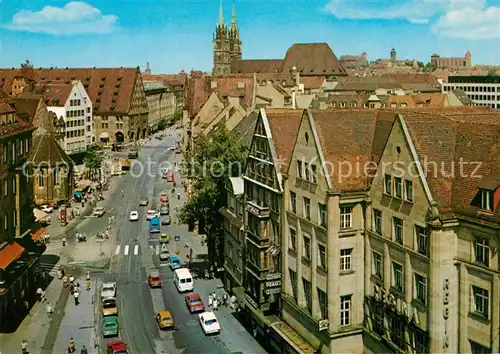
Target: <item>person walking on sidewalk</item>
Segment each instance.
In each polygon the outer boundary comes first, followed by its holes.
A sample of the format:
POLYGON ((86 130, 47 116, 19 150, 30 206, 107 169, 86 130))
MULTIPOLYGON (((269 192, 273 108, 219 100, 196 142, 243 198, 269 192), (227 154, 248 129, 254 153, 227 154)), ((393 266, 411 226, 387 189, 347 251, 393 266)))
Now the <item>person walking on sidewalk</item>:
POLYGON ((76 290, 73 295, 74 297, 75 305, 77 306, 79 303, 79 294, 76 290))
POLYGON ((68 343, 68 352, 70 353, 74 353, 76 350, 75 346, 75 342, 73 338, 71 337, 68 343))
POLYGON ((21 353, 23 354, 27 354, 28 352, 28 348, 27 350, 28 344, 26 340, 22 340, 21 345, 21 353))
POLYGON ((48 301, 46 305, 47 314, 50 315, 53 313, 53 309, 50 303, 48 301))
POLYGON ((88 354, 88 351, 85 345, 84 344, 81 350, 81 354, 88 354))

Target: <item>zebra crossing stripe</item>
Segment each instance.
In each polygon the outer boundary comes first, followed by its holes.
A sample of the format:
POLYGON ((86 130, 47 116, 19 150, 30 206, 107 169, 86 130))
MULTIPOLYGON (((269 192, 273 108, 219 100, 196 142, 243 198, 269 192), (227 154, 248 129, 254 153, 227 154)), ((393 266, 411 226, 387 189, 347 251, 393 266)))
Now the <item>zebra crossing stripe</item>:
POLYGON ((115 253, 115 255, 119 255, 121 247, 120 245, 117 245, 115 253))
POLYGON ((129 251, 129 245, 126 245, 124 250, 124 254, 125 256, 128 255, 129 251))
POLYGON ((157 256, 158 255, 160 254, 160 246, 158 243, 155 248, 155 252, 157 256))
POLYGON ((138 255, 139 246, 137 245, 135 245, 134 250, 134 255, 138 255))

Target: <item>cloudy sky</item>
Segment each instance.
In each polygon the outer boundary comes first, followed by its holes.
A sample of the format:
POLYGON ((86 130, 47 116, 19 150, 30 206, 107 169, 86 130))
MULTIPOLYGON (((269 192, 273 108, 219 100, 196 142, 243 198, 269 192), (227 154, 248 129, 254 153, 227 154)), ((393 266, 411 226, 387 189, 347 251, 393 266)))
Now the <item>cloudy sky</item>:
MULTIPOLYGON (((27 58, 36 66, 80 67, 99 66, 144 66, 149 60, 152 70, 156 73, 195 69, 210 71, 212 67, 212 36, 218 16, 219 0, 90 0, 86 2, 53 0, 0 0, 1 44, 0 67, 16 67, 27 58)), ((240 28, 244 58, 282 58, 290 45, 295 42, 328 42, 337 55, 368 53, 369 59, 387 58, 392 47, 396 48, 399 59, 410 58, 427 62, 434 51, 442 56, 463 56, 468 49, 472 52, 473 64, 500 64, 500 5, 498 0, 290 0, 236 0, 235 4, 240 28)), ((230 21, 232 2, 223 0, 225 20, 230 21)))

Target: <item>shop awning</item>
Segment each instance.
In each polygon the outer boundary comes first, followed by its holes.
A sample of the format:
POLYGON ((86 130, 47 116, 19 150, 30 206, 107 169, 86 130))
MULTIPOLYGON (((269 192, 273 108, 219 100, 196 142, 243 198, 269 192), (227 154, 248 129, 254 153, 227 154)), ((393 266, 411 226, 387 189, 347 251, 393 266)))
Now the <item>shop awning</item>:
POLYGON ((32 210, 34 211, 33 212, 35 217, 35 221, 37 222, 46 218, 50 215, 41 210, 36 208, 32 210))
POLYGON ((83 191, 89 187, 92 183, 92 181, 88 180, 83 180, 79 182, 77 188, 76 187, 75 192, 80 191, 80 192, 83 191))
POLYGON ((275 332, 287 342, 297 353, 304 354, 313 354, 317 351, 308 343, 294 330, 289 326, 283 322, 279 321, 272 324, 271 326, 275 332))
POLYGON ((19 243, 13 242, 15 243, 8 244, 0 250, 0 269, 4 270, 5 271, 8 266, 15 261, 21 257, 25 250, 23 247, 18 244, 19 243))
POLYGON ((45 236, 46 232, 45 228, 41 227, 33 233, 31 237, 33 241, 36 241, 41 238, 45 236))

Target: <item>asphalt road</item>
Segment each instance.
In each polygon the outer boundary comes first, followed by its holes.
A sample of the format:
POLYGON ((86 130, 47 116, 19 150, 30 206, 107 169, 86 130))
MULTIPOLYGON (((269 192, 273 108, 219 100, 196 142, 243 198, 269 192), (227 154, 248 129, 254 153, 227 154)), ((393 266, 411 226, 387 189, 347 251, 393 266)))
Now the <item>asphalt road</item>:
MULTIPOLYGON (((150 235, 145 215, 146 211, 159 206, 159 195, 165 189, 170 190, 171 186, 164 183, 160 174, 148 175, 147 171, 139 175, 137 166, 133 166, 132 170, 123 179, 111 201, 114 206, 113 213, 116 217, 116 254, 113 258, 108 272, 97 276, 100 282, 117 281, 120 330, 120 338, 126 342, 133 353, 217 353, 228 353, 227 349, 218 336, 206 337, 202 331, 195 315, 191 315, 186 308, 183 295, 178 294, 171 280, 172 272, 166 267, 159 267, 158 260, 155 254, 155 247, 158 242, 157 235, 150 235), (176 325, 174 330, 169 332, 159 331, 154 318, 155 312, 161 305, 172 312, 176 325), (162 290, 150 290, 147 283, 147 275, 151 269, 159 268, 165 280, 165 284, 162 290), (139 211, 140 218, 138 222, 129 222, 129 213, 134 210, 139 211), (147 207, 138 207, 139 198, 148 196, 150 202, 147 207), (124 191, 125 197, 121 197, 120 189, 124 191)), ((174 142, 174 137, 167 137, 162 141, 152 140, 152 144, 159 144, 155 147, 143 146, 138 161, 146 165, 148 160, 159 162, 173 160, 173 152, 167 148, 174 142)), ((188 233, 187 227, 176 225, 166 226, 162 225, 162 231, 170 231, 172 235, 182 233, 184 238, 188 233)), ((171 200, 171 214, 180 202, 176 200, 171 200)), ((104 351, 108 339, 101 338, 101 351, 104 351)), ((158 165, 151 165, 157 173, 158 165)))

